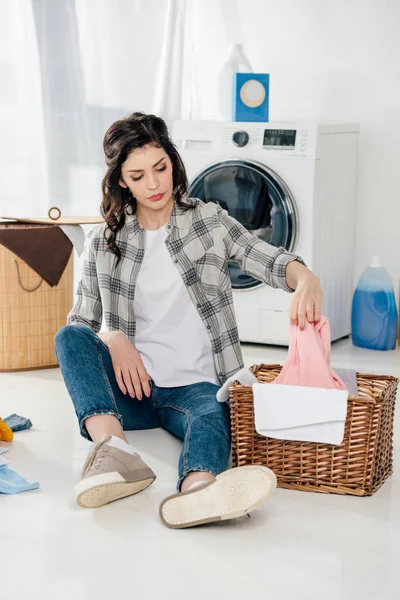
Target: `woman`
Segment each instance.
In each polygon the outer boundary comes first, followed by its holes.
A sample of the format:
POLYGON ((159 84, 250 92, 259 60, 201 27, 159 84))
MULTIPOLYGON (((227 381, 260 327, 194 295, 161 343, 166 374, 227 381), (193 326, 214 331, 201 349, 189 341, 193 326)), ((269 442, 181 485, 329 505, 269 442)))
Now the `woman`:
POLYGON ((94 228, 87 238, 82 275, 76 303, 68 319, 68 325, 56 334, 56 350, 63 376, 76 410, 82 435, 95 443, 84 467, 81 481, 76 486, 77 501, 83 507, 96 507, 143 490, 154 481, 155 475, 125 439, 124 430, 162 427, 184 441, 179 466, 178 493, 164 500, 160 508, 161 519, 169 527, 185 527, 246 514, 266 499, 276 484, 275 476, 268 468, 253 466, 227 470, 230 452, 230 423, 228 406, 217 402, 216 394, 221 384, 243 367, 243 363, 234 311, 228 261, 236 260, 244 271, 272 286, 295 292, 290 317, 304 327, 305 320, 319 320, 322 296, 318 278, 311 273, 297 256, 271 246, 253 236, 218 205, 187 197, 188 182, 182 161, 168 134, 164 121, 156 116, 135 113, 111 125, 104 138, 104 150, 108 169, 102 183, 103 198, 101 210, 106 223, 94 228))

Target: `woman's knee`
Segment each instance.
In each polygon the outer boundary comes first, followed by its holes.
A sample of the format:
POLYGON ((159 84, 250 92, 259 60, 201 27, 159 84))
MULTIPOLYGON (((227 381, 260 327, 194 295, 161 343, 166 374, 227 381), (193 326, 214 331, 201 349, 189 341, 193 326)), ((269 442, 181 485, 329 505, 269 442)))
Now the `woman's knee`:
POLYGON ((63 348, 80 343, 85 339, 88 339, 97 335, 88 327, 84 325, 80 325, 66 325, 56 333, 55 338, 55 344, 56 352, 61 350, 63 348))
POLYGON ((210 400, 199 407, 197 414, 192 415, 193 420, 200 419, 204 422, 209 422, 213 428, 222 430, 227 429, 230 433, 230 413, 229 406, 225 403, 214 402, 210 400))

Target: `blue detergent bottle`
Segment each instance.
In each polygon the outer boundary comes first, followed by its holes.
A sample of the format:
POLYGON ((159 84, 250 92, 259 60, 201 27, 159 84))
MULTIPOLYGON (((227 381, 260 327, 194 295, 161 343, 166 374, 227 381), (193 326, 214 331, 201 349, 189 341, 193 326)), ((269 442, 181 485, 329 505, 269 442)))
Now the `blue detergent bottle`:
POLYGON ((375 350, 392 350, 396 347, 398 326, 398 315, 392 281, 389 274, 382 264, 379 258, 375 256, 360 278, 353 297, 352 310, 352 336, 354 345, 375 350))

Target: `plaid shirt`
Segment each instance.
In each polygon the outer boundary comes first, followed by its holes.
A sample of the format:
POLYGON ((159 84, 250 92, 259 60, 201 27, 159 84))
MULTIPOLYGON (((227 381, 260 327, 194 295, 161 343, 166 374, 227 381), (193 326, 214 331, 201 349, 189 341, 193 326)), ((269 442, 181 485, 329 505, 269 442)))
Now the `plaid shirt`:
MULTIPOLYGON (((292 260, 302 260, 295 255, 270 245, 250 233, 218 205, 191 198, 193 208, 185 210, 175 204, 167 229, 166 247, 210 336, 215 365, 221 383, 244 366, 233 305, 232 287, 228 267, 228 260, 237 261, 244 272, 266 283, 272 287, 292 291, 286 284, 286 266, 292 260)), ((145 229, 141 227, 136 217, 127 215, 124 227, 118 232, 116 242, 121 252, 121 259, 117 266, 117 257, 108 249, 104 236, 105 224, 97 225, 86 238, 82 275, 78 287, 76 303, 68 317, 68 324, 84 324, 98 334, 103 320, 108 331, 120 330, 135 344, 135 325, 134 302, 136 281, 144 257, 145 239, 145 229)))

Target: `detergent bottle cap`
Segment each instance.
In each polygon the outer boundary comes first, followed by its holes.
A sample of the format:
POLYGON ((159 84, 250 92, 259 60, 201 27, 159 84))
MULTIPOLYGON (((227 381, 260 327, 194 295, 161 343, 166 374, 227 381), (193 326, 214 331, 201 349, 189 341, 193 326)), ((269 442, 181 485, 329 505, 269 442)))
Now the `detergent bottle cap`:
POLYGON ((373 256, 373 257, 369 266, 372 267, 378 268, 383 266, 381 261, 379 257, 380 256, 373 256))

